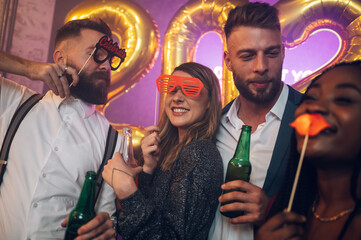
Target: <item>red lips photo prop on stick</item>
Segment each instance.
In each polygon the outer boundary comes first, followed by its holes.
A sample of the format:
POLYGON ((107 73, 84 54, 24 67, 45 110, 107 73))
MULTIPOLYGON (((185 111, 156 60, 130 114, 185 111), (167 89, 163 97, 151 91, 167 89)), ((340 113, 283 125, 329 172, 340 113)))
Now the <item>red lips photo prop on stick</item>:
POLYGON ((301 152, 299 161, 292 189, 288 205, 287 211, 290 212, 292 207, 294 197, 297 186, 300 173, 308 140, 309 136, 315 136, 324 129, 325 129, 331 125, 326 122, 322 116, 318 114, 303 114, 298 117, 289 125, 296 129, 297 133, 305 137, 301 152))
POLYGON ((292 126, 297 132, 297 133, 303 136, 309 135, 310 136, 314 136, 318 134, 318 133, 326 128, 330 127, 330 124, 326 122, 322 116, 318 114, 302 114, 293 122, 289 125, 292 126))

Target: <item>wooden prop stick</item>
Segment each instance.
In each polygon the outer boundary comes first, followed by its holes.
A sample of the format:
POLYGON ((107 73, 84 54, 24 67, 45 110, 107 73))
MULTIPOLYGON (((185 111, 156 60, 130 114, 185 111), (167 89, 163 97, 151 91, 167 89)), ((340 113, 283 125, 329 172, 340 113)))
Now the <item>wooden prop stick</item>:
POLYGON ((288 205, 287 212, 290 212, 292 207, 293 202, 295 193, 297 186, 299 177, 303 162, 305 152, 309 136, 307 133, 305 136, 304 142, 302 148, 300 157, 297 169, 294 181, 293 186, 290 197, 288 205))
MULTIPOLYGON (((91 54, 81 68, 78 73, 78 75, 82 72, 84 68, 93 55, 96 49, 95 47, 91 54)), ((69 87, 72 87, 73 83, 74 82, 70 83, 69 87)))
POLYGON ((158 100, 157 102, 158 98, 158 92, 156 88, 155 101, 155 108, 154 121, 154 125, 157 125, 157 108, 158 102, 157 104, 158 100))

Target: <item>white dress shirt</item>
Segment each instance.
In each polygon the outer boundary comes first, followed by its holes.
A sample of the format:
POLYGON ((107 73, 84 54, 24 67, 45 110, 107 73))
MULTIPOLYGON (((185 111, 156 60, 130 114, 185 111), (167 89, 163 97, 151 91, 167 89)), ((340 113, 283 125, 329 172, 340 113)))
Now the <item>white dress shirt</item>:
MULTIPOLYGON (((287 85, 283 83, 283 87, 280 95, 277 101, 270 111, 266 114, 265 121, 258 126, 255 132, 251 133, 250 157, 250 161, 252 168, 250 179, 250 183, 262 188, 266 177, 267 172, 272 156, 273 150, 277 137, 283 114, 286 104, 289 90, 287 85)), ((238 118, 238 111, 241 106, 239 98, 236 98, 228 112, 222 116, 220 126, 216 134, 216 145, 221 155, 224 166, 224 174, 226 174, 227 167, 229 160, 233 157, 241 131, 242 127, 244 124, 242 120, 238 118)), ((220 213, 219 206, 209 234, 209 239, 216 240, 251 240, 254 238, 253 233, 253 226, 250 224, 230 224, 229 219, 220 213)))
MULTIPOLYGON (((95 106, 74 98, 62 99, 49 91, 40 102, 35 105, 23 120, 15 136, 10 149, 7 167, 0 190, 0 239, 8 240, 35 239, 63 239, 65 230, 61 227, 61 223, 76 205, 87 171, 97 171, 101 163, 104 153, 109 124, 103 115, 95 110, 95 106)), ((0 141, 2 142, 14 112, 23 100, 33 93, 31 90, 0 77, 0 141)), ((97 203, 96 211, 105 211, 111 214, 115 211, 114 199, 115 195, 110 186, 105 183, 97 203)), ((116 152, 120 149, 120 141, 117 141, 116 152)))

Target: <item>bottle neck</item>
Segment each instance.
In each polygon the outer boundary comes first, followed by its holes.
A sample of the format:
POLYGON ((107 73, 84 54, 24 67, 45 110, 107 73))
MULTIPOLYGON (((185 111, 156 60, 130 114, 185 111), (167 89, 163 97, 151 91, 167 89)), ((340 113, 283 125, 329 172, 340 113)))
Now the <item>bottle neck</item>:
POLYGON ((122 154, 125 161, 128 162, 128 161, 133 159, 133 154, 132 137, 132 129, 130 128, 123 128, 123 149, 122 154))
POLYGON ((81 212, 87 212, 94 211, 95 201, 95 194, 96 178, 94 177, 88 177, 88 175, 84 183, 79 199, 76 206, 76 209, 81 212))
POLYGON ((132 130, 129 128, 124 128, 123 131, 123 143, 122 152, 123 158, 127 164, 128 165, 132 167, 137 167, 137 162, 135 158, 134 157, 133 147, 132 140, 132 130))
POLYGON ((128 160, 133 158, 133 151, 132 140, 132 136, 130 135, 126 135, 124 139, 124 148, 123 157, 125 161, 129 161, 128 160))
POLYGON ((251 128, 247 126, 242 127, 242 131, 240 137, 238 141, 237 147, 233 157, 233 159, 243 159, 241 160, 249 161, 250 143, 251 128))

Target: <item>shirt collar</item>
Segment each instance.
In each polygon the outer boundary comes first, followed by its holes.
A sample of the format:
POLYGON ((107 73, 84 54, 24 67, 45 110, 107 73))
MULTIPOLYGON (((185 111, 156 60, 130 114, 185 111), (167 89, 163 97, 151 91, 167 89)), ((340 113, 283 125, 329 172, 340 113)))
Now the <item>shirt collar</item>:
POLYGON ((274 105, 270 111, 266 116, 266 120, 267 122, 267 117, 270 113, 275 115, 279 120, 282 120, 282 118, 287 101, 289 91, 288 87, 284 82, 281 93, 277 101, 274 105))
POLYGON ((237 129, 240 129, 244 124, 242 120, 238 118, 238 110, 240 106, 240 100, 237 96, 230 108, 226 115, 226 121, 230 123, 231 125, 237 129))
MULTIPOLYGON (((270 111, 266 115, 266 121, 268 120, 267 119, 270 115, 271 114, 275 115, 279 120, 282 120, 282 118, 287 101, 288 95, 289 90, 287 85, 283 83, 283 85, 280 96, 270 111)), ((238 118, 238 110, 240 107, 240 99, 237 97, 231 106, 229 110, 226 115, 226 121, 230 122, 236 129, 241 128, 244 124, 242 120, 238 118)))
POLYGON ((75 98, 72 96, 68 98, 62 98, 56 95, 51 91, 48 91, 47 95, 50 95, 58 109, 58 110, 63 106, 69 106, 75 109, 82 118, 87 118, 93 114, 94 114, 96 107, 94 104, 90 104, 83 101, 81 99, 75 98))

